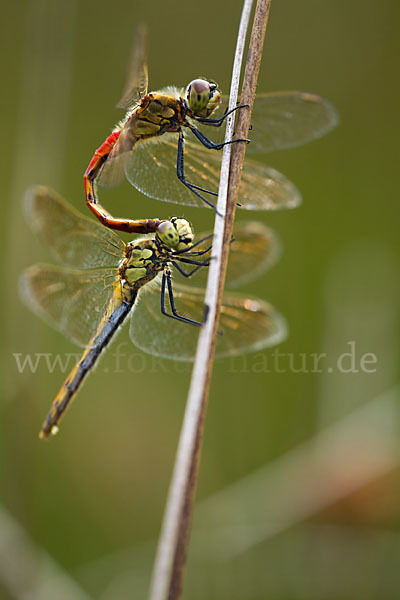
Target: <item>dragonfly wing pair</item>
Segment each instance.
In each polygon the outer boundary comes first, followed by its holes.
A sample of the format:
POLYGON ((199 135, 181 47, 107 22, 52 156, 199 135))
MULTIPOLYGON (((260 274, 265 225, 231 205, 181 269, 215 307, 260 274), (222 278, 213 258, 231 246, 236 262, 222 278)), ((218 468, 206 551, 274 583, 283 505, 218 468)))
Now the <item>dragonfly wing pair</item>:
POLYGON ((129 64, 129 71, 127 74, 125 87, 118 103, 116 107, 126 110, 133 109, 147 93, 148 89, 147 45, 147 27, 144 25, 140 25, 137 30, 132 48, 131 58, 129 64))
POLYGON ((62 333, 71 341, 81 347, 85 347, 94 334, 110 300, 113 293, 113 284, 117 279, 118 269, 74 269, 64 266, 37 264, 27 269, 23 274, 20 280, 20 296, 30 309, 62 333))
POLYGON ((124 251, 125 244, 114 232, 101 226, 90 218, 84 216, 72 206, 68 204, 55 192, 44 186, 34 186, 26 192, 23 205, 24 213, 29 226, 43 244, 49 248, 56 260, 71 267, 85 268, 106 267, 115 267, 124 251))
MULTIPOLYGON (((251 119, 251 129, 247 136, 251 140, 246 149, 246 154, 261 154, 298 147, 319 138, 328 133, 338 124, 339 119, 337 111, 328 100, 321 96, 308 92, 294 90, 263 93, 257 93, 254 104, 251 119)), ((197 127, 216 142, 224 141, 224 127, 216 129, 197 122, 197 127)), ((223 95, 221 107, 216 110, 215 117, 221 117, 228 103, 228 96, 223 95)))
MULTIPOLYGON (((223 296, 219 325, 220 334, 217 339, 216 357, 233 356, 262 349, 280 343, 287 335, 286 320, 269 304, 261 300, 235 293, 230 293, 223 296)), ((163 316, 160 311, 158 288, 144 288, 138 303, 134 308, 130 329, 130 336, 135 345, 144 351, 157 356, 183 361, 193 361, 197 343, 197 334, 191 327, 184 327, 163 316)), ((204 288, 189 288, 174 282, 174 300, 181 314, 201 321, 204 314, 204 288)))
MULTIPOLYGON (((235 289, 256 279, 275 265, 281 254, 281 243, 275 231, 267 227, 263 223, 256 221, 235 222, 233 238, 230 247, 230 252, 226 278, 226 288, 235 289)), ((205 287, 207 281, 208 271, 201 268, 192 280, 195 287, 205 287)), ((203 243, 198 246, 199 250, 209 248, 213 238, 207 238, 207 231, 196 235, 199 240, 205 239, 203 243)), ((209 259, 211 250, 203 256, 209 259)))

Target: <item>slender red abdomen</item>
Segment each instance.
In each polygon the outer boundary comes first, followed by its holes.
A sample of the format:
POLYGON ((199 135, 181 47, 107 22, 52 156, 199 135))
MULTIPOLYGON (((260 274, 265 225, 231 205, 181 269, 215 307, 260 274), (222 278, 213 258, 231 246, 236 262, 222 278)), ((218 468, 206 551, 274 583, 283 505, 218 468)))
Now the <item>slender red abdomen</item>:
POLYGON ((94 182, 101 167, 107 159, 111 151, 118 139, 121 132, 121 130, 117 130, 111 134, 95 152, 84 174, 84 182, 86 201, 88 204, 92 202, 96 203, 94 182))
POLYGON ((157 219, 136 220, 115 218, 97 202, 95 190, 95 181, 100 169, 105 162, 120 136, 121 130, 117 130, 111 134, 99 148, 95 152, 84 175, 84 183, 86 202, 88 207, 103 225, 111 229, 130 233, 132 232, 141 234, 152 233, 156 231, 161 221, 157 219))

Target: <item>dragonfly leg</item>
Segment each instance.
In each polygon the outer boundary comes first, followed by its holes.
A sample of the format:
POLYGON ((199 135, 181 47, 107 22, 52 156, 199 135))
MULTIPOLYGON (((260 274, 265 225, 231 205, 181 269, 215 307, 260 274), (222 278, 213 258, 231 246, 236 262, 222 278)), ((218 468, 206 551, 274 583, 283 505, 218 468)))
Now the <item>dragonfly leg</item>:
MULTIPOLYGON (((225 145, 232 144, 238 142, 243 142, 250 143, 251 140, 247 138, 239 138, 217 144, 213 142, 199 130, 193 126, 189 126, 192 132, 207 149, 213 149, 218 150, 222 149, 225 145)), ((239 207, 243 206, 239 203, 236 204, 239 207)))
MULTIPOLYGON (((204 250, 201 251, 189 252, 188 256, 192 257, 193 256, 204 256, 202 255, 209 253, 212 248, 212 246, 210 246, 204 250)), ((179 255, 179 252, 174 253, 174 255, 177 254, 179 255)))
POLYGON ((210 260, 211 259, 209 259, 205 261, 201 261, 185 258, 179 258, 180 262, 182 262, 188 264, 192 264, 198 266, 209 266, 210 260))
POLYGON ((180 265, 174 261, 172 261, 173 266, 177 269, 180 274, 188 278, 195 274, 198 270, 202 268, 203 265, 197 265, 195 268, 188 272, 184 271, 180 265))
POLYGON ((170 318, 172 318, 181 322, 186 323, 197 326, 202 326, 203 323, 183 316, 178 313, 176 309, 173 294, 171 278, 171 274, 169 270, 163 273, 162 279, 161 294, 161 310, 162 314, 170 318), (165 302, 165 298, 166 286, 168 289, 168 293, 172 314, 168 313, 166 309, 165 302))
POLYGON ((215 196, 219 195, 217 193, 195 185, 187 181, 184 172, 184 138, 182 133, 180 130, 178 140, 177 165, 177 176, 180 181, 197 196, 204 202, 209 206, 215 210, 217 209, 214 204, 199 193, 199 191, 210 194, 215 196))
POLYGON ((249 105, 239 105, 233 108, 234 109, 228 110, 226 109, 224 113, 221 117, 216 119, 204 118, 196 118, 196 120, 204 124, 217 127, 220 127, 227 117, 231 114, 237 110, 241 108, 249 108, 249 105))
POLYGON ((187 277, 189 277, 203 267, 209 267, 211 258, 205 261, 200 261, 191 259, 179 258, 179 261, 184 263, 187 264, 195 265, 195 269, 189 272, 184 271, 180 265, 175 261, 171 261, 172 263, 179 272, 183 275, 187 277))
POLYGON ((212 246, 211 246, 206 249, 202 251, 191 252, 190 255, 191 256, 201 256, 209 252, 212 248, 212 246))
POLYGON ((220 150, 226 145, 239 142, 243 142, 250 143, 250 140, 246 138, 241 138, 235 139, 225 142, 219 143, 217 144, 213 142, 198 129, 192 126, 189 126, 192 132, 207 149, 211 149, 220 150))

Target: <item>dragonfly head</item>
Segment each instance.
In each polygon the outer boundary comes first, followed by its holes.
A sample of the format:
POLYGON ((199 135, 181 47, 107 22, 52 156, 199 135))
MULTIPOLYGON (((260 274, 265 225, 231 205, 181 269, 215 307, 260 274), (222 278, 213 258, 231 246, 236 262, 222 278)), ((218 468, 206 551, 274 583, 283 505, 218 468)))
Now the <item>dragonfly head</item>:
POLYGON ((219 105, 221 101, 221 93, 216 83, 200 78, 190 82, 185 91, 185 101, 187 106, 195 116, 203 118, 208 118, 215 110, 219 105))
POLYGON ((190 223, 184 219, 179 219, 174 217, 169 221, 164 221, 157 227, 157 235, 163 244, 169 248, 175 250, 182 250, 192 245, 193 241, 193 232, 190 223))

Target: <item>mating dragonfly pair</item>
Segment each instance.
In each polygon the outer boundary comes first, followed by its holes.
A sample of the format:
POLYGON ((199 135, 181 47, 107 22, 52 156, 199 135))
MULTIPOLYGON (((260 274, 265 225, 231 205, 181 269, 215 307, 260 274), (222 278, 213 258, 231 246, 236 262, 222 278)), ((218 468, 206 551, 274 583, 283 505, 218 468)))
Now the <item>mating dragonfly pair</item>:
MULTIPOLYGON (((205 126, 219 127, 229 113, 218 116, 222 98, 217 85, 202 79, 193 80, 183 92, 171 87, 149 94, 145 56, 145 33, 140 29, 134 52, 130 82, 120 105, 127 109, 126 117, 95 153, 84 176, 86 202, 102 225, 82 216, 50 189, 38 186, 27 191, 25 209, 31 227, 63 265, 34 265, 21 278, 21 295, 28 306, 85 350, 56 397, 40 434, 44 438, 57 431, 57 425, 86 376, 123 321, 132 313, 130 338, 139 348, 156 355, 177 360, 193 360, 196 342, 196 329, 204 320, 204 292, 201 286, 210 258, 212 235, 204 234, 195 239, 190 225, 185 219, 116 219, 97 202, 96 185, 113 186, 125 175, 136 188, 151 197, 187 205, 214 205, 208 198, 216 195, 221 160, 216 151, 225 143, 210 140, 203 131, 205 126), (125 244, 112 229, 151 235, 125 244), (172 268, 191 283, 193 277, 199 287, 193 288, 172 282, 172 268)), ((315 95, 298 92, 282 93, 257 96, 252 122, 250 149, 260 152, 302 144, 327 132, 337 121, 336 112, 327 101, 315 95)), ((285 320, 269 303, 230 292, 223 299, 216 356, 231 356, 277 344, 286 336, 285 320)), ((251 222, 236 226, 226 282, 234 286, 252 279, 272 265, 278 254, 278 245, 274 233, 261 224, 251 222)), ((278 172, 261 164, 248 161, 245 165, 240 190, 240 204, 243 208, 263 210, 294 207, 300 202, 300 196, 294 185, 278 172)))

